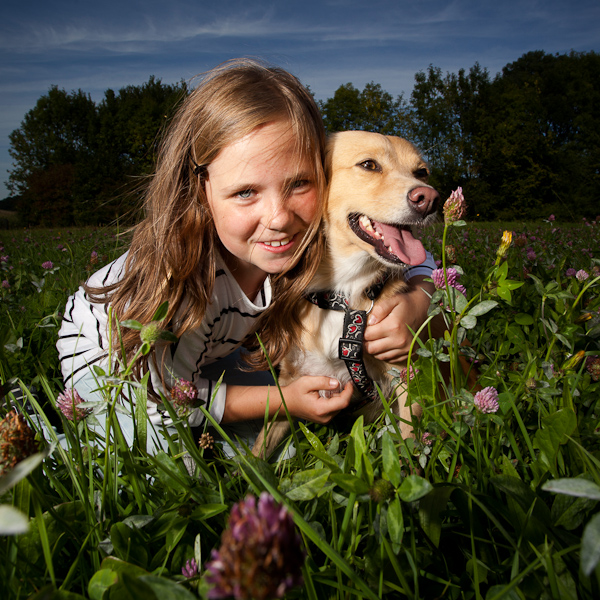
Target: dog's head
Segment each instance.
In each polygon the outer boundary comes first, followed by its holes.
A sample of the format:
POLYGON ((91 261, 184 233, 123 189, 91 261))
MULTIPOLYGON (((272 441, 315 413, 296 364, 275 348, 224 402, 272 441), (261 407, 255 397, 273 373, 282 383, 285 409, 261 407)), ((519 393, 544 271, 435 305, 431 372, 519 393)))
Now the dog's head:
POLYGON ((413 228, 429 224, 435 220, 439 202, 439 195, 427 182, 429 171, 419 151, 409 142, 402 138, 361 131, 347 131, 334 134, 328 142, 326 169, 329 183, 326 216, 328 239, 335 252, 350 256, 361 250, 368 253, 386 266, 418 265, 425 260, 425 251, 420 241, 413 236, 413 228))

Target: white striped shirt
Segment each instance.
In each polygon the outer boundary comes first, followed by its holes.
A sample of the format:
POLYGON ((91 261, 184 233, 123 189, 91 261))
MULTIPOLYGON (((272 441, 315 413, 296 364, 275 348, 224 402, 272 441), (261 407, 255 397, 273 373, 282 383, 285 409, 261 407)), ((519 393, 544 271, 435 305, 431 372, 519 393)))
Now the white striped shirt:
MULTIPOLYGON (((202 377, 201 368, 231 354, 241 343, 254 324, 255 320, 271 302, 271 285, 268 277, 254 302, 250 301, 243 292, 220 256, 218 256, 212 300, 208 306, 203 320, 197 327, 184 333, 164 354, 162 373, 169 387, 180 377, 193 383, 199 391, 199 398, 209 403, 213 396, 215 383, 202 377)), ((62 372, 66 385, 76 385, 77 381, 90 373, 90 368, 96 364, 109 373, 108 355, 107 306, 91 302, 81 286, 77 292, 68 299, 57 343, 62 372)), ((121 276, 127 253, 97 272, 89 279, 88 284, 93 287, 107 286, 118 281, 121 276)), ((211 412, 217 421, 221 420, 225 406, 226 384, 221 383, 212 402, 211 412)), ((150 369, 153 388, 164 392, 160 375, 150 360, 150 369)), ((156 404, 148 402, 148 411, 153 424, 159 424, 161 417, 156 411, 156 404)), ((203 415, 197 411, 189 417, 190 425, 199 425, 203 415)), ((178 315, 186 308, 184 301, 178 315)), ((159 345, 157 357, 163 356, 159 345)), ((164 425, 171 424, 164 419, 164 425)))

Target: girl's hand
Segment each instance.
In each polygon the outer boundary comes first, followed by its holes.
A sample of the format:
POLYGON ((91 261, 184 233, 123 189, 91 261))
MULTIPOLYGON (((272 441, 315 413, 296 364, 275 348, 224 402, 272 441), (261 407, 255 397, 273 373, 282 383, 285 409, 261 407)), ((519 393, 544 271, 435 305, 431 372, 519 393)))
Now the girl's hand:
MULTIPOLYGON (((410 279, 410 289, 393 297, 377 302, 369 316, 364 338, 365 342, 364 347, 365 351, 380 360, 395 364, 404 363, 408 358, 409 350, 413 340, 413 335, 410 330, 416 332, 427 319, 427 313, 430 303, 430 297, 426 294, 433 294, 434 288, 433 283, 423 281, 425 276, 416 276, 410 279)), ((439 324, 436 320, 435 329, 439 333, 439 324)), ((428 335, 425 330, 424 336, 428 335)))
POLYGON ((304 376, 281 388, 289 411, 292 416, 322 424, 326 424, 339 412, 349 406, 353 390, 353 386, 350 381, 340 392, 340 382, 336 379, 323 376, 304 376), (331 397, 324 397, 319 394, 320 390, 326 391, 331 397))

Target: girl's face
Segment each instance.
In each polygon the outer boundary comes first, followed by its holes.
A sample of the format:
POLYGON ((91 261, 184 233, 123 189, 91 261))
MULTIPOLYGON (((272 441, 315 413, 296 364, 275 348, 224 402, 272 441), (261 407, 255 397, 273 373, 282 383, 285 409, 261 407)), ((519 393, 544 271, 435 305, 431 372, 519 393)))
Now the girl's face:
POLYGON ((217 233, 225 250, 224 260, 246 294, 253 299, 267 275, 281 272, 287 268, 305 233, 315 218, 318 208, 317 180, 311 162, 299 155, 293 130, 288 120, 277 120, 256 128, 249 134, 225 147, 208 166, 208 175, 205 186, 207 198, 217 233))

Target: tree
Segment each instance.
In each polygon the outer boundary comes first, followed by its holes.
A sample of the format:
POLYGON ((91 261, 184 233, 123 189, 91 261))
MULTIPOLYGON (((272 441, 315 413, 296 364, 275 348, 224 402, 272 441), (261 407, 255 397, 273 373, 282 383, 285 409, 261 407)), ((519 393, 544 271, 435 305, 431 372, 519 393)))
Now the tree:
POLYGON ((370 82, 361 92, 350 83, 342 85, 335 91, 334 96, 324 102, 320 102, 320 107, 326 129, 330 133, 347 130, 360 130, 377 132, 387 135, 402 135, 406 129, 406 106, 401 95, 395 101, 392 95, 382 89, 381 85, 370 82))
POLYGON ((105 97, 98 106, 81 90, 68 93, 53 86, 26 115, 20 127, 10 134, 10 152, 15 164, 9 175, 9 188, 14 196, 19 196, 18 211, 23 223, 93 224, 112 221, 135 207, 138 197, 133 189, 140 177, 152 172, 159 135, 172 114, 175 106, 187 92, 186 84, 165 85, 151 76, 149 81, 141 86, 128 86, 118 91, 107 90, 105 97))

